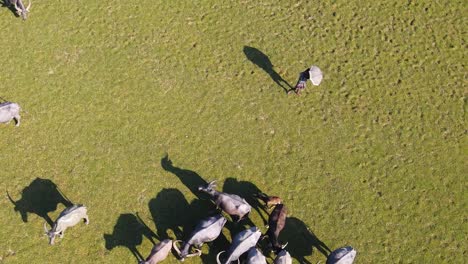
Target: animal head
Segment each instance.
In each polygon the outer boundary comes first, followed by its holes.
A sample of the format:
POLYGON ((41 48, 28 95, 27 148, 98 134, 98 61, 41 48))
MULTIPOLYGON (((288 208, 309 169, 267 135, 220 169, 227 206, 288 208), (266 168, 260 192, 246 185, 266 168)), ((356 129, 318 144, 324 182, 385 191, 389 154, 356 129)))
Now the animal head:
POLYGON ((44 223, 44 227, 45 235, 48 236, 49 240, 49 244, 52 245, 54 245, 55 237, 61 232, 58 232, 53 228, 49 230, 47 228, 46 223, 44 223))
POLYGON ((217 187, 216 182, 217 181, 212 181, 208 183, 206 187, 201 186, 197 189, 200 191, 202 191, 212 195, 217 192, 216 191, 215 188, 217 187))
POLYGON ((286 251, 285 249, 287 246, 289 242, 284 243, 286 244, 281 244, 277 243, 277 245, 272 245, 273 249, 273 250, 277 255, 284 251, 286 251))
POLYGON ((276 196, 268 196, 267 194, 260 192, 256 194, 254 194, 254 197, 263 201, 267 207, 271 207, 275 205, 282 204, 282 201, 280 197, 276 196))
POLYGON ((29 3, 27 7, 25 7, 21 0, 17 0, 12 2, 16 11, 18 15, 22 17, 23 20, 26 20, 30 11, 31 3, 31 1, 29 1, 29 3), (19 7, 18 5, 19 3, 19 7))

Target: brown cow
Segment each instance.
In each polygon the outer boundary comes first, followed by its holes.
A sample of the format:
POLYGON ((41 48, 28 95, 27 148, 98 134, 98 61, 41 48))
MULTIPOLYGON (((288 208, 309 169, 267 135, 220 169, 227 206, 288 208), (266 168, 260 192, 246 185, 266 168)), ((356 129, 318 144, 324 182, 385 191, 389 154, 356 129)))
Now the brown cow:
POLYGON ((267 194, 260 192, 259 193, 254 195, 256 198, 261 200, 265 203, 265 207, 270 208, 274 206, 275 205, 282 204, 282 201, 280 197, 276 196, 268 196, 267 194))
POLYGON ((286 207, 282 204, 277 204, 274 208, 269 217, 268 222, 268 229, 266 233, 274 250, 278 251, 286 247, 287 243, 283 245, 279 244, 278 238, 286 223, 287 211, 286 207))

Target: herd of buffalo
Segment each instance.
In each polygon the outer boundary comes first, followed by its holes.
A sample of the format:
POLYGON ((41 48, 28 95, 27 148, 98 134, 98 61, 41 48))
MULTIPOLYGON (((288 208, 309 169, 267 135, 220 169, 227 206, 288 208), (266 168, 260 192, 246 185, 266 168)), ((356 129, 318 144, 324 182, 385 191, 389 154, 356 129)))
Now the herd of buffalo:
MULTIPOLYGON (((234 261, 239 261, 242 255, 246 255, 245 264, 267 264, 266 258, 257 247, 258 241, 267 238, 269 242, 269 249, 277 254, 273 264, 285 264, 292 263, 292 258, 286 249, 287 243, 283 244, 279 243, 279 236, 286 223, 287 209, 278 196, 269 196, 263 193, 259 193, 254 196, 264 202, 266 208, 273 208, 268 219, 268 229, 263 236, 258 227, 252 227, 244 230, 233 236, 230 247, 225 251, 220 252, 216 259, 218 264, 228 264, 234 261)), ((184 241, 165 239, 154 246, 149 255, 141 264, 155 264, 165 259, 173 248, 176 253, 181 261, 188 257, 201 256, 201 246, 205 243, 211 242, 218 238, 227 220, 222 213, 218 214, 201 219, 188 238, 184 241)), ((251 207, 246 200, 238 195, 217 191, 214 180, 205 186, 199 186, 197 191, 206 193, 217 207, 231 217, 232 221, 237 223, 248 217, 251 207)), ((49 231, 44 224, 45 231, 51 245, 55 244, 55 236, 63 237, 66 229, 77 224, 83 219, 85 223, 89 224, 86 206, 77 204, 67 207, 59 216, 49 231)), ((330 253, 327 259, 327 264, 352 264, 357 253, 352 247, 348 246, 336 250, 330 253)), ((0 122, 5 123, 15 120, 17 127, 20 123, 19 104, 6 102, 0 105, 0 122)))
MULTIPOLYGON (((218 209, 222 211, 201 219, 187 238, 183 241, 179 240, 165 239, 154 245, 148 257, 139 264, 156 264, 167 258, 170 252, 174 250, 178 259, 182 261, 187 258, 201 256, 201 248, 204 243, 208 243, 217 239, 228 221, 224 216, 228 214, 234 225, 247 219, 252 208, 246 200, 238 195, 217 191, 215 180, 206 185, 198 187, 198 191, 207 194, 218 209)), ((265 210, 270 211, 266 233, 262 234, 259 228, 255 226, 242 230, 233 236, 231 244, 227 249, 218 253, 216 259, 217 264, 228 264, 235 261, 250 264, 266 264, 267 260, 258 246, 261 240, 267 239, 266 250, 274 252, 276 255, 273 264, 287 264, 292 263, 292 257, 286 249, 287 243, 283 244, 279 242, 279 237, 286 224, 287 210, 280 197, 272 196, 259 192, 253 198, 263 201, 265 210)), ((52 229, 48 230, 44 223, 45 232, 49 239, 49 244, 54 245, 56 235, 62 238, 66 229, 77 224, 82 220, 89 225, 89 220, 86 206, 79 204, 69 206, 61 212, 57 219, 52 224, 52 229)), ((348 246, 337 249, 328 255, 326 264, 350 264, 354 262, 356 252, 352 247, 348 246)))
MULTIPOLYGON (((148 257, 139 264, 155 264, 165 260, 172 250, 176 251, 176 256, 182 261, 186 258, 200 256, 202 244, 216 240, 220 235, 227 221, 224 215, 229 215, 231 220, 236 223, 248 218, 252 206, 241 196, 224 192, 217 191, 215 182, 213 181, 204 186, 199 186, 198 191, 207 194, 215 205, 221 211, 200 220, 192 232, 184 241, 178 240, 165 239, 154 245, 148 257)), ((288 243, 280 244, 279 237, 286 224, 287 210, 281 199, 276 196, 269 196, 264 193, 260 192, 254 195, 256 199, 263 201, 266 212, 270 210, 266 234, 262 234, 259 228, 255 226, 243 230, 232 236, 231 245, 225 250, 218 253, 216 258, 217 264, 227 264, 236 261, 240 264, 241 260, 247 264, 267 264, 266 258, 258 246, 260 241, 267 239, 267 250, 275 253, 274 264, 287 264, 292 263, 292 257, 286 249, 288 243)), ((75 225, 82 221, 89 225, 89 220, 86 207, 80 204, 76 204, 67 207, 53 223, 52 227, 49 231, 44 223, 45 232, 49 239, 49 244, 54 245, 56 236, 63 237, 66 229, 75 225)), ((356 252, 351 246, 336 249, 327 256, 327 264, 350 264, 354 262, 356 252)), ((20 126, 20 107, 17 103, 9 102, 0 103, 0 123, 8 123, 14 119, 16 126, 20 126)), ((11 6, 19 16, 26 20, 31 3, 26 8, 21 0, 6 0, 6 4, 11 6)), ((322 76, 320 70, 316 67, 312 67, 304 72, 319 78, 314 85, 320 83, 322 76)), ((306 78, 315 81, 310 77, 300 79, 296 88, 296 93, 305 87, 306 78)))
MULTIPOLYGON (((155 264, 165 260, 173 249, 181 262, 186 258, 201 256, 201 248, 204 243, 212 242, 220 236, 225 225, 228 221, 222 212, 229 216, 235 224, 248 218, 251 208, 248 202, 238 195, 217 191, 215 180, 204 186, 199 186, 198 191, 206 193, 217 208, 223 211, 201 219, 190 234, 184 241, 178 240, 165 239, 154 245, 148 257, 139 264, 155 264)), ((259 228, 255 226, 242 230, 233 236, 231 244, 226 250, 218 253, 216 258, 217 264, 228 264, 235 261, 239 263, 241 258, 247 264, 267 264, 266 258, 257 246, 261 240, 268 239, 267 250, 272 251, 276 254, 273 264, 292 264, 292 258, 286 249, 287 243, 283 244, 279 243, 279 237, 286 224, 287 210, 280 197, 267 195, 261 192, 254 195, 256 199, 263 201, 266 210, 270 210, 266 234, 262 234, 259 228)), ((59 216, 49 231, 44 224, 45 233, 49 238, 49 243, 53 246, 56 235, 62 237, 67 228, 75 225, 84 219, 85 224, 89 223, 86 206, 82 205, 73 205, 66 208, 59 216)), ((356 252, 352 247, 348 246, 337 249, 328 255, 326 264, 350 264, 354 262, 356 252)))

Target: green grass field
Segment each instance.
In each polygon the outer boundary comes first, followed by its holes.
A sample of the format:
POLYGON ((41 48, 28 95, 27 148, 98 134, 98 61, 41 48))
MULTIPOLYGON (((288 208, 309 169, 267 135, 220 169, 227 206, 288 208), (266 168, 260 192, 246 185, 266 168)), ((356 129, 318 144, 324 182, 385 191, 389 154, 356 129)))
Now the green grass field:
MULTIPOLYGON (((24 22, 5 7, 0 8, 1 50, 0 96, 22 106, 22 125, 16 128, 12 123, 0 125, 0 188, 4 195, 0 202, 0 263, 137 263, 136 254, 146 256, 154 243, 165 237, 180 238, 214 207, 193 190, 199 182, 218 179, 220 190, 245 195, 256 189, 282 197, 289 210, 290 223, 281 235, 296 263, 325 263, 324 249, 352 245, 359 252, 355 263, 465 263, 468 255, 466 99, 467 92, 466 59, 467 4, 463 1, 272 1, 243 0, 239 1, 167 1, 151 0, 129 1, 99 1, 33 0, 29 19, 24 22), (55 219, 64 207, 60 200, 62 196, 88 207, 91 225, 80 224, 66 231, 64 238, 49 247, 43 229, 46 218, 55 219), (294 85, 299 73, 314 63, 325 73, 321 86, 308 85, 302 96, 286 95, 278 82, 294 85), (147 226, 138 223, 137 214, 147 226)), ((214 256, 228 245, 232 233, 225 227, 223 239, 203 247, 203 258, 187 259, 185 263, 215 263, 214 256)), ((254 209, 249 218, 265 232, 262 216, 254 209)), ((172 254, 164 263, 179 263, 172 254)), ((229 224, 231 231, 243 228, 229 224)))

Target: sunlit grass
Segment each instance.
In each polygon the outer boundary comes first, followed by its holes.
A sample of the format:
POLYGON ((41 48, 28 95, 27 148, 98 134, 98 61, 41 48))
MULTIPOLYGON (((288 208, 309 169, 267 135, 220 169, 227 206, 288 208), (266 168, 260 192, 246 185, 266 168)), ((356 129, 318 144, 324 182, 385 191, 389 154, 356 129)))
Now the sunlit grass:
MULTIPOLYGON (((0 96, 20 104, 23 110, 21 127, 1 124, 0 187, 6 194, 0 201, 0 263, 136 263, 136 259, 127 247, 107 248, 104 234, 112 234, 121 214, 138 214, 155 234, 162 232, 155 222, 171 220, 186 208, 187 218, 182 222, 195 224, 209 204, 198 199, 176 175, 162 167, 161 161, 167 154, 175 167, 207 180, 218 179, 221 190, 225 179, 234 178, 240 182, 251 183, 266 193, 281 196, 293 217, 303 222, 317 238, 331 248, 351 245, 358 250, 357 263, 463 263, 467 253, 466 238, 466 132, 465 5, 460 1, 433 2, 429 1, 346 1, 318 2, 296 1, 52 1, 34 1, 29 20, 23 22, 4 7, 0 9, 0 20, 4 27, 0 38, 1 52, 0 96), (21 192, 37 178, 49 179, 73 202, 88 205, 91 225, 81 224, 68 230, 63 238, 51 248, 43 234, 44 219, 31 213, 25 223, 6 195, 7 191, 15 201, 21 199, 21 192), (322 68, 325 77, 319 87, 309 85, 300 97, 286 95, 265 70, 245 55, 244 47, 252 47, 262 52, 271 62, 271 70, 293 85, 301 71, 313 64, 322 68), (156 197, 170 188, 178 200, 173 204, 160 202, 173 196, 156 197), (164 212, 150 211, 155 202, 164 212)), ((298 247, 287 249, 302 255, 311 263, 324 262, 326 258, 312 246, 290 243, 298 247)), ((146 256, 153 245, 147 237, 135 238, 137 251, 146 256)), ((253 211, 251 220, 263 228, 262 217, 253 211)), ((61 204, 49 216, 54 220, 63 208, 61 204)), ((171 255, 164 263, 178 263, 171 255)), ((204 258, 206 263, 214 263, 211 255, 204 258)), ((185 263, 202 263, 197 257, 185 263)), ((167 234, 174 238, 174 229, 167 234)), ((229 240, 230 231, 223 231, 229 240)))

